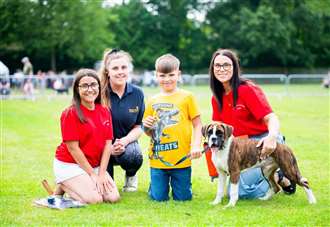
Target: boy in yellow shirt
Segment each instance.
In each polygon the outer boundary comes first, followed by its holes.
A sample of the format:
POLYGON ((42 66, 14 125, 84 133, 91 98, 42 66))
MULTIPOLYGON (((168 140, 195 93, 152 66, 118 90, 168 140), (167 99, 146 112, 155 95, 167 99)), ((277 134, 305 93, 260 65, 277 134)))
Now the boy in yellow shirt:
POLYGON ((143 127, 146 134, 151 137, 151 141, 149 150, 150 166, 150 174, 151 180, 149 190, 149 195, 151 199, 158 201, 165 201, 169 199, 169 186, 171 186, 173 199, 183 201, 192 199, 191 178, 191 159, 202 157, 200 147, 202 135, 201 132, 202 125, 200 115, 195 98, 190 92, 177 88, 177 83, 181 75, 179 68, 180 62, 176 57, 170 54, 165 54, 157 59, 155 64, 156 72, 156 76, 161 92, 151 97, 147 104, 146 109, 144 114, 143 127), (193 133, 193 142, 191 141, 193 133))

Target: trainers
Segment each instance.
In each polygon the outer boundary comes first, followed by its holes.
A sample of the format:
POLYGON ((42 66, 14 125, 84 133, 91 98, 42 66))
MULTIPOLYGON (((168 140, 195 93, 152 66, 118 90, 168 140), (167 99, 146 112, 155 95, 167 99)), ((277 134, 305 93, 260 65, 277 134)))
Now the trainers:
POLYGON ((123 192, 133 192, 137 191, 138 179, 136 175, 134 176, 130 176, 132 177, 125 176, 125 183, 123 187, 123 192))

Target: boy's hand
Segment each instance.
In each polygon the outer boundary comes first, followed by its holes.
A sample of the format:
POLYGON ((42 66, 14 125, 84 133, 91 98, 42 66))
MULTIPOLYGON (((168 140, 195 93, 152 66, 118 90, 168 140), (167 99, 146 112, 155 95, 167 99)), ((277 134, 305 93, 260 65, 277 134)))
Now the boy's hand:
POLYGON ((142 121, 143 125, 143 127, 147 129, 151 129, 156 120, 156 118, 152 116, 149 116, 147 117, 142 121))
POLYGON ((193 159, 200 158, 202 155, 202 153, 200 149, 192 149, 190 155, 191 153, 191 159, 193 159))

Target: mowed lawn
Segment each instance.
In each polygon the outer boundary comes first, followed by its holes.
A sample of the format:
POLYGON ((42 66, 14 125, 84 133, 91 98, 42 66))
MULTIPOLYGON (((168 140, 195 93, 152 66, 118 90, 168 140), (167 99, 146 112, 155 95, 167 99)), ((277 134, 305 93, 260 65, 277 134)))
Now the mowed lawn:
MULTIPOLYGON (((47 196, 40 183, 42 179, 47 179, 53 187, 54 183, 52 164, 56 147, 61 141, 59 118, 62 110, 69 105, 71 97, 60 95, 49 100, 45 97, 39 98, 35 101, 19 100, 1 100, 1 160, 0 197, 0 225, 25 225, 29 226, 46 225, 100 225, 161 226, 165 225, 182 226, 220 225, 229 226, 237 225, 280 226, 290 225, 325 226, 330 225, 329 215, 330 211, 329 144, 329 91, 318 85, 292 85, 287 89, 282 85, 263 86, 274 110, 278 114, 281 122, 281 131, 286 137, 287 144, 292 147, 297 158, 302 175, 308 179, 318 201, 317 205, 309 205, 303 189, 299 187, 295 195, 287 196, 282 193, 275 195, 270 201, 248 200, 239 200, 236 207, 232 209, 222 209, 228 201, 227 197, 222 204, 215 206, 208 204, 214 199, 217 186, 216 182, 211 182, 207 171, 205 157, 193 161, 193 174, 192 178, 193 200, 189 202, 176 202, 172 201, 159 203, 148 200, 147 191, 149 183, 149 165, 146 153, 148 139, 145 135, 139 140, 144 152, 144 164, 138 173, 139 181, 139 188, 137 193, 121 193, 122 200, 116 204, 108 204, 90 205, 86 208, 76 209, 69 209, 62 211, 33 207, 32 203, 34 199, 47 196)), ((209 122, 211 118, 210 91, 206 85, 197 87, 184 87, 196 94, 201 110, 203 123, 209 122)), ((119 167, 115 167, 115 179, 120 190, 124 182, 124 173, 119 167)), ((144 89, 147 97, 159 91, 155 88, 144 89)))

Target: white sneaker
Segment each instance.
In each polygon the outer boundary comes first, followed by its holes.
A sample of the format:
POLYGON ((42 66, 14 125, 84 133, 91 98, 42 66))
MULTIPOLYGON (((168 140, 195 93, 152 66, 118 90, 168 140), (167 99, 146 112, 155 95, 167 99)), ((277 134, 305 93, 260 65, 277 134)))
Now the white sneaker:
POLYGON ((135 176, 133 176, 129 177, 125 176, 125 183, 123 187, 123 192, 133 192, 137 191, 138 182, 138 178, 136 174, 135 176))

